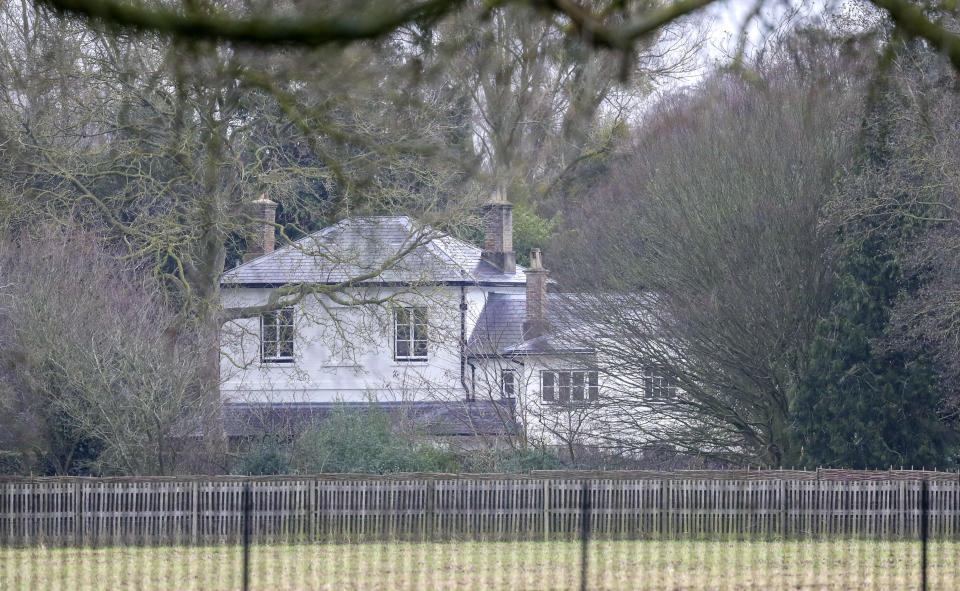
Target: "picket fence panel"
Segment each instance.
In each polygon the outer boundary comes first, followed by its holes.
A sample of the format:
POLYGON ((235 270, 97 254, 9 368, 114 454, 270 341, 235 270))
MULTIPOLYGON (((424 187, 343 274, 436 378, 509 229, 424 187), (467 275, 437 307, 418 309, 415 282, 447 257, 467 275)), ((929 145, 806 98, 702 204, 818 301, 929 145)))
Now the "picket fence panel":
POLYGON ((894 539, 918 538, 921 531, 923 482, 928 490, 927 524, 930 536, 942 539, 960 539, 960 474, 930 471, 758 470, 752 471, 610 472, 540 471, 527 474, 474 474, 328 475, 260 477, 106 478, 0 478, 0 545, 59 544, 106 545, 239 543, 246 536, 255 543, 315 541, 350 542, 381 540, 526 540, 576 539, 582 535, 621 539, 664 539, 726 537, 773 539, 835 536, 894 539))

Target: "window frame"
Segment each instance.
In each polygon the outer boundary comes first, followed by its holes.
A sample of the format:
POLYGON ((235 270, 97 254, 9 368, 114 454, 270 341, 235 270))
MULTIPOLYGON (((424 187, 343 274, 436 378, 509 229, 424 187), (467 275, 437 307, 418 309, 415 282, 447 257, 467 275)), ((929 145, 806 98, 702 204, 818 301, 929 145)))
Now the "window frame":
POLYGON ((595 401, 599 399, 599 384, 598 371, 594 369, 545 369, 540 371, 540 396, 542 401, 550 403, 578 403, 595 401))
POLYGON ((500 376, 500 393, 502 398, 517 398, 518 377, 516 369, 507 368, 505 369, 501 369, 500 376), (509 381, 507 378, 509 375, 509 381))
POLYGON ((540 391, 542 400, 546 402, 555 402, 556 372, 552 370, 541 370, 540 375, 540 391))
POLYGON ((393 359, 397 362, 425 362, 429 360, 429 341, 428 308, 420 306, 396 306, 393 311, 393 331, 392 335, 393 353, 393 359), (400 354, 401 343, 405 344, 406 354, 400 354), (401 329, 405 329, 407 337, 401 338, 401 329), (417 314, 422 316, 422 321, 418 321, 417 314))
POLYGON ((264 364, 291 364, 295 362, 296 347, 295 342, 295 313, 293 307, 287 307, 269 312, 264 312, 259 316, 260 330, 260 362, 264 364), (274 330, 275 338, 267 340, 266 335, 268 327, 274 330), (274 354, 270 355, 267 354, 268 343, 274 346, 274 354), (283 345, 289 343, 289 354, 283 354, 285 349, 283 345), (284 329, 288 330, 289 338, 282 338, 284 329), (268 318, 272 318, 272 322, 267 322, 268 318), (281 324, 280 319, 287 320, 281 324))
POLYGON ((643 400, 647 402, 661 403, 676 399, 678 392, 678 388, 668 376, 652 371, 646 371, 643 376, 643 400))

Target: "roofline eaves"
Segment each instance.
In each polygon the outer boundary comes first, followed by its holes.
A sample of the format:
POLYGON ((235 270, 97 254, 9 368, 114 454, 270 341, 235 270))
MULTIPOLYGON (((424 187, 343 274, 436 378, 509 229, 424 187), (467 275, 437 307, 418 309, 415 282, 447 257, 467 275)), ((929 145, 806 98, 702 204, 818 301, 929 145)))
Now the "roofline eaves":
POLYGON ((351 287, 390 287, 441 286, 462 286, 469 287, 473 286, 486 287, 520 287, 525 286, 526 282, 521 280, 509 281, 452 281, 428 282, 417 282, 387 281, 379 282, 367 281, 354 284, 339 282, 311 282, 307 281, 301 282, 244 282, 240 283, 230 282, 220 282, 220 288, 275 288, 293 285, 342 285, 346 288, 351 287))

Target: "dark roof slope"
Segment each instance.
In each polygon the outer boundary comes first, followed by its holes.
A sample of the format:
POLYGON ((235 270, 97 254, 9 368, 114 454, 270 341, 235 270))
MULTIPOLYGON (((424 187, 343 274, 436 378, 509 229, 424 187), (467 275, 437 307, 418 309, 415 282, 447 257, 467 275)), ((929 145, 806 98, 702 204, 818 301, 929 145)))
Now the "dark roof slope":
MULTIPOLYGON (((515 418, 514 400, 510 399, 499 400, 387 402, 378 402, 376 407, 388 413, 397 421, 408 421, 421 431, 433 436, 506 436, 516 434, 518 428, 515 418)), ((333 412, 348 411, 363 412, 371 409, 371 404, 364 402, 337 402, 333 403, 232 403, 224 405, 224 426, 228 437, 248 437, 269 434, 292 437, 301 431, 313 421, 326 419, 333 412)))
POLYGON ((523 341, 523 325, 526 315, 526 301, 525 294, 490 293, 478 318, 477 322, 468 342, 468 349, 475 354, 494 354, 523 341))
POLYGON ((577 344, 565 342, 570 339, 561 338, 561 332, 567 333, 571 327, 575 328, 578 323, 572 316, 570 307, 559 300, 560 293, 548 299, 548 315, 555 330, 534 338, 529 338, 524 334, 523 325, 526 315, 526 294, 502 293, 493 293, 489 294, 468 342, 468 350, 472 356, 592 353, 593 349, 585 348, 577 344))
POLYGON ((225 286, 270 286, 297 283, 313 283, 334 284, 352 281, 357 283, 388 284, 447 283, 466 284, 523 285, 526 281, 523 267, 517 266, 516 273, 504 273, 481 258, 481 249, 429 227, 417 224, 407 216, 372 216, 348 218, 224 273, 221 283, 225 286))

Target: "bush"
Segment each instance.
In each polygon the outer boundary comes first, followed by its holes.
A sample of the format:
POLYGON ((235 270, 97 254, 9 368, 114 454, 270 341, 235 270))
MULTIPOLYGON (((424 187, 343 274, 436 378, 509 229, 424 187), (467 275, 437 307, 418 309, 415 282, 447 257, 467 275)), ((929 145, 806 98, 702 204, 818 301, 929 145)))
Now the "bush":
POLYGON ((4 450, 0 450, 0 475, 22 475, 25 471, 25 463, 22 454, 19 452, 4 450))
POLYGON ((552 470, 561 469, 565 467, 558 456, 544 448, 529 447, 517 450, 494 450, 474 452, 464 457, 464 471, 473 472, 521 473, 536 470, 552 470))
POLYGON ((289 453, 280 442, 272 439, 264 439, 250 446, 244 453, 240 454, 232 471, 235 475, 267 475, 286 474, 291 472, 289 461, 289 453))
POLYGON ((431 471, 444 472, 460 471, 461 466, 453 454, 415 432, 403 430, 395 424, 394 418, 374 404, 367 408, 357 409, 338 409, 300 434, 293 443, 291 464, 298 473, 375 473, 431 471))

